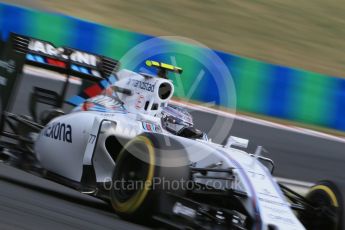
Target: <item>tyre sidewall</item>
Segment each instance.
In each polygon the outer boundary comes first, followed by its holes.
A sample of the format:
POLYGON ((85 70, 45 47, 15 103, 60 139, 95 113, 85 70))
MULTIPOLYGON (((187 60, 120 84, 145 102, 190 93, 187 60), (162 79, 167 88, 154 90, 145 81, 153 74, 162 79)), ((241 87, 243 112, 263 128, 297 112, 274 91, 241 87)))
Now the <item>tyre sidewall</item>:
MULTIPOLYGON (((133 220, 137 222, 149 222, 153 214, 160 213, 171 213, 171 210, 174 204, 174 199, 166 193, 172 193, 179 196, 185 196, 186 191, 184 189, 183 185, 177 188, 172 189, 172 186, 167 186, 174 181, 183 181, 187 181, 189 178, 188 156, 182 145, 175 138, 170 137, 167 145, 166 136, 153 133, 149 133, 136 137, 144 140, 148 140, 154 149, 155 162, 153 166, 153 179, 152 184, 147 191, 140 191, 145 193, 144 198, 138 207, 130 210, 119 210, 114 204, 115 195, 114 194, 115 190, 112 187, 111 194, 111 198, 113 206, 117 214, 126 219, 133 220), (166 167, 167 163, 161 161, 168 161, 172 157, 178 157, 179 160, 183 161, 180 167, 166 167), (181 151, 176 152, 177 156, 168 156, 169 152, 173 148, 179 148, 181 151)), ((117 164, 122 164, 121 154, 120 152, 117 164)), ((115 168, 113 178, 113 183, 116 179, 117 170, 115 168)), ((131 142, 134 143, 135 139, 131 142)), ((131 141, 127 144, 130 145, 131 141)))

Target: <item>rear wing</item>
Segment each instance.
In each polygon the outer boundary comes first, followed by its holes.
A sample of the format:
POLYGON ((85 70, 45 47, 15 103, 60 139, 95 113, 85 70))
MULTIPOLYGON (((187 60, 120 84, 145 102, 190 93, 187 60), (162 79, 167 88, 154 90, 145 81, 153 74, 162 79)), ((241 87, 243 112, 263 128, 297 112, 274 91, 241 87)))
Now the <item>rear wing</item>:
POLYGON ((68 47, 56 47, 53 43, 46 41, 26 36, 11 33, 7 41, 3 42, 0 46, 0 85, 1 107, 3 111, 8 109, 12 96, 15 92, 15 86, 20 79, 24 64, 31 65, 63 74, 67 76, 63 88, 57 93, 58 99, 57 107, 61 107, 65 100, 66 93, 69 83, 70 76, 78 77, 86 82, 91 81, 97 83, 107 81, 108 77, 119 70, 120 65, 119 61, 104 56, 91 53, 68 47))
POLYGON ((13 45, 13 49, 26 55, 25 58, 26 63, 32 65, 40 67, 58 72, 67 74, 93 81, 97 81, 105 78, 111 75, 112 73, 117 71, 119 67, 119 63, 117 60, 72 48, 66 47, 56 47, 50 42, 16 34, 11 34, 10 41, 13 45))

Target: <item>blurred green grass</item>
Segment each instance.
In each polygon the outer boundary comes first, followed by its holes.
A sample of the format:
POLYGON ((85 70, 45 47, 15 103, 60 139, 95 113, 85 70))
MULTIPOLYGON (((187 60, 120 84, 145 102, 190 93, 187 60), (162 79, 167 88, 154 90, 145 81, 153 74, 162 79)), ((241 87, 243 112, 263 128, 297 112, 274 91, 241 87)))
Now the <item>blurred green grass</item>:
POLYGON ((187 37, 198 41, 212 48, 272 63, 305 69, 331 75, 345 77, 345 2, 337 0, 213 0, 173 0, 169 1, 157 0, 99 0, 95 1, 85 0, 62 1, 54 0, 33 0, 29 1, 21 0, 7 2, 41 8, 59 12, 93 21, 107 25, 159 36, 164 35, 174 35, 187 37))

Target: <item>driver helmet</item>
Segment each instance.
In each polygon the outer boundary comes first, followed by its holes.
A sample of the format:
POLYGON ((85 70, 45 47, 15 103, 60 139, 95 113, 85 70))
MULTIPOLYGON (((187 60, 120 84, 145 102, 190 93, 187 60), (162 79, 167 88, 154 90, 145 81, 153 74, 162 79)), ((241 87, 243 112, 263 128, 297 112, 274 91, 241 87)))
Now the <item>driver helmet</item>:
POLYGON ((161 116, 163 128, 170 132, 174 134, 178 134, 183 128, 188 127, 192 127, 193 125, 193 119, 190 113, 186 112, 188 111, 183 108, 175 105, 167 105, 169 106, 163 108, 161 114, 161 116))

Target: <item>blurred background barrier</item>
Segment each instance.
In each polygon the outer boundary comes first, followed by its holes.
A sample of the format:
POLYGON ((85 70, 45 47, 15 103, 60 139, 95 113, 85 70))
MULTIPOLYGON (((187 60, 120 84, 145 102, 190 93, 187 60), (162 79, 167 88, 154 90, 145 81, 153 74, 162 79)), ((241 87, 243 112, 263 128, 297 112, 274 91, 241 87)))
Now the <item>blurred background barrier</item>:
MULTIPOLYGON (((173 56, 177 65, 185 69, 181 79, 183 87, 176 92, 176 97, 190 99, 197 102, 213 102, 225 108, 234 109, 240 112, 263 116, 269 118, 276 118, 308 125, 314 125, 339 131, 345 131, 345 120, 343 116, 345 112, 345 79, 271 64, 237 56, 218 51, 216 53, 228 67, 232 75, 237 97, 236 108, 233 108, 234 103, 229 103, 230 100, 219 100, 223 97, 227 97, 228 92, 219 88, 210 72, 206 70, 194 92, 190 95, 188 90, 193 87, 195 80, 204 64, 186 56, 195 56, 207 52, 202 48, 179 42, 159 39, 155 42, 167 43, 175 51, 168 55, 155 57, 165 62, 171 63, 173 56), (189 55, 181 55, 178 50, 182 50, 189 55)), ((119 60, 130 50, 138 44, 153 38, 152 36, 132 32, 124 30, 111 28, 59 14, 43 12, 4 4, 0 4, 0 26, 3 40, 7 38, 9 31, 50 41, 59 46, 68 46, 108 56, 119 60)), ((231 84, 231 79, 219 79, 223 85, 231 84)), ((153 58, 148 51, 147 58, 153 58)))

